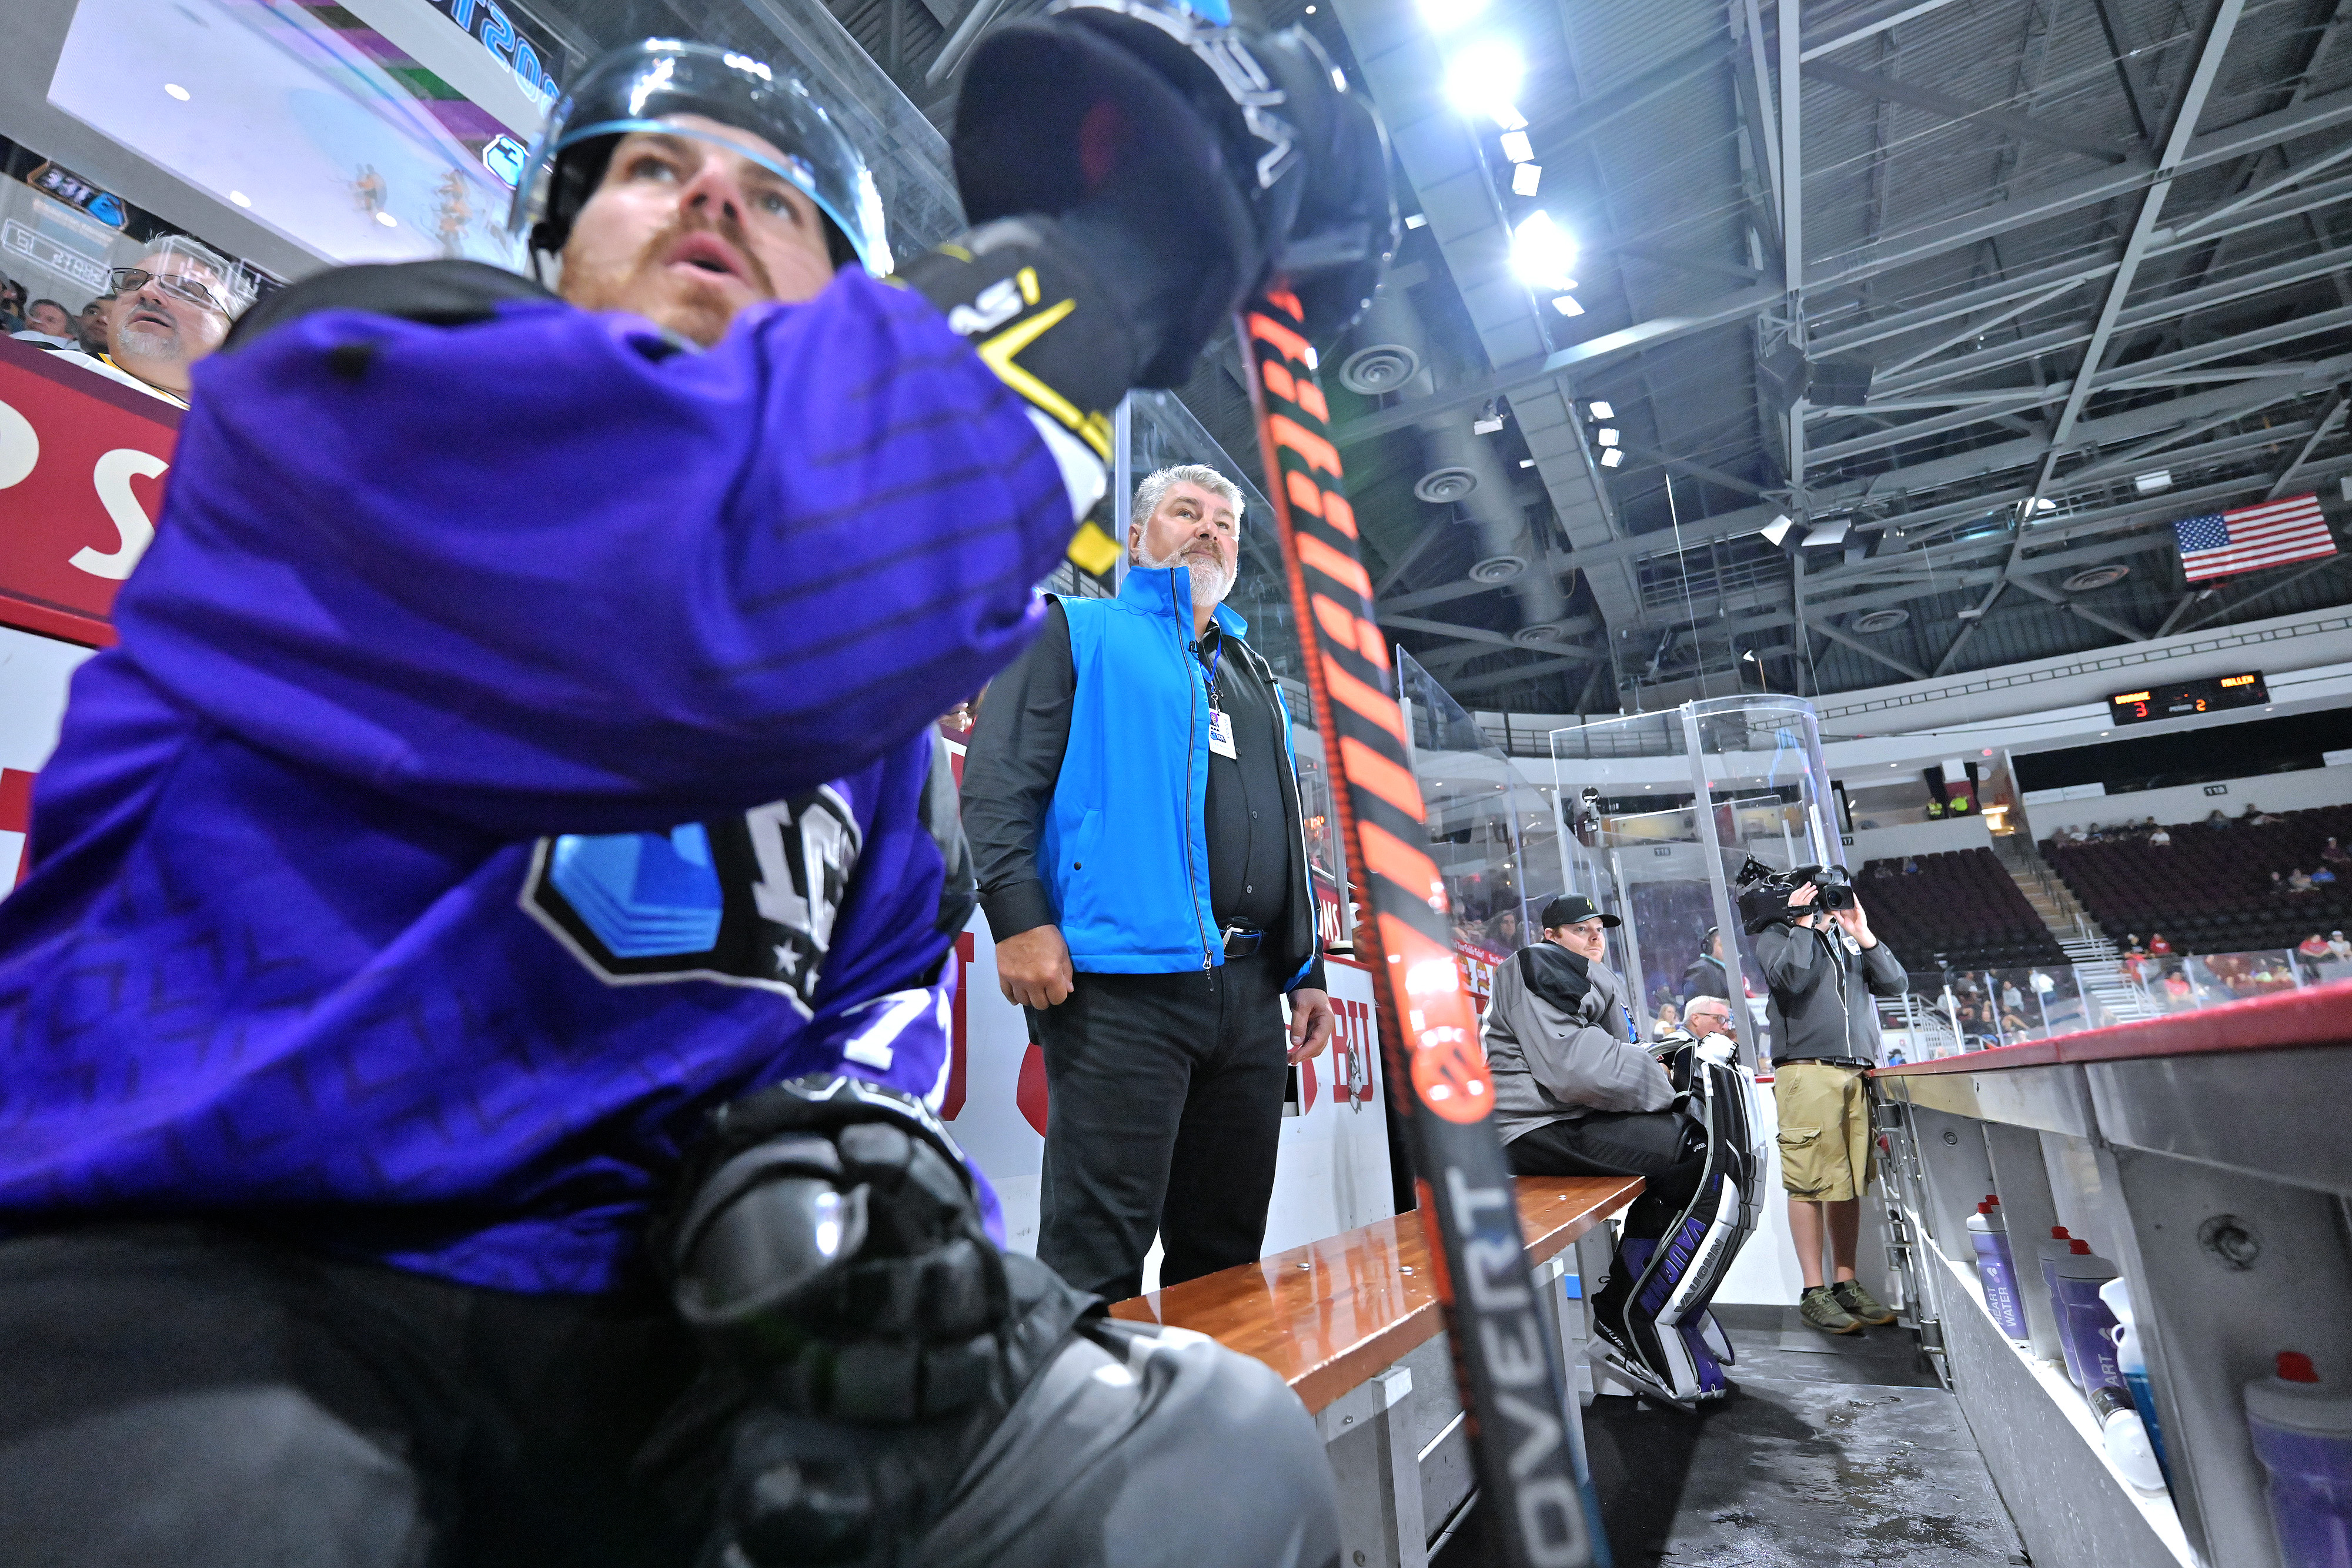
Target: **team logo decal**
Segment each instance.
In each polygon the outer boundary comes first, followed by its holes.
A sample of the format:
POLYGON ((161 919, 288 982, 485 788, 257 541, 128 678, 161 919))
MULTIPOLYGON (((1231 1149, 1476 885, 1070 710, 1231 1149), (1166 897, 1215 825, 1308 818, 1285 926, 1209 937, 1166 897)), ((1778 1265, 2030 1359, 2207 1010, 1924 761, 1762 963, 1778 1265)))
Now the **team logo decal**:
POLYGON ((667 832, 563 836, 541 840, 535 847, 520 904, 583 963, 609 984, 656 983, 699 979, 772 989, 809 1013, 838 913, 862 844, 862 834, 848 802, 832 787, 791 800, 760 807, 737 817, 684 825, 667 832))

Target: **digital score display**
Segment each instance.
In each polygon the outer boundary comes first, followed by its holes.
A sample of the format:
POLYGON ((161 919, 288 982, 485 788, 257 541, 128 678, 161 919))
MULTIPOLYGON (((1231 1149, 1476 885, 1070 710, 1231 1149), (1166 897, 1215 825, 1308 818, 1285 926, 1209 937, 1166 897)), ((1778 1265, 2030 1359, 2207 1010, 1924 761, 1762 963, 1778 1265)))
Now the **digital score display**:
POLYGON ((2260 673, 2246 673, 2114 695, 2109 699, 2112 721, 2118 726, 2187 716, 2215 710, 2265 705, 2269 700, 2266 685, 2260 673))

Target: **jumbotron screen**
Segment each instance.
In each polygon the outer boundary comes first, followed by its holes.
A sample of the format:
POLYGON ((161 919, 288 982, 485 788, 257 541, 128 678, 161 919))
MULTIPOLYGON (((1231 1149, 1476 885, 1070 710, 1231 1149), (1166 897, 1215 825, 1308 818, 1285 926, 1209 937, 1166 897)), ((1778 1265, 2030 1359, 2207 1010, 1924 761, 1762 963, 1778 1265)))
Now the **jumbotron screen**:
POLYGON ((2267 704, 2270 700, 2263 676, 2258 673, 2243 673, 2115 695, 2108 698, 2113 723, 2123 725, 2168 719, 2216 710, 2267 704))

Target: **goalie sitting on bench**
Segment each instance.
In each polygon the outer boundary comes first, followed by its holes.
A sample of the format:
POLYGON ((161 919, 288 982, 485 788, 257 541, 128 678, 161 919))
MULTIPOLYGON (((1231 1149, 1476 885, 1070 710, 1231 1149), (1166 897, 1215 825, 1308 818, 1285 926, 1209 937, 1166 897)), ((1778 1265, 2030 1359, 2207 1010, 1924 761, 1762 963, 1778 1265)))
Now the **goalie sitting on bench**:
POLYGON ((1606 929, 1622 924, 1579 894, 1553 899, 1542 913, 1543 939, 1500 967, 1483 1027, 1499 1131, 1512 1171, 1526 1176, 1631 1175, 1646 1179, 1593 1309, 1608 1364, 1642 1390, 1681 1405, 1727 1397, 1734 1389, 1721 1369, 1732 1359, 1728 1343, 1705 1307, 1755 1223, 1758 1153, 1748 1113, 1749 1090, 1727 1035, 1677 1032, 1648 1050, 1635 1042, 1624 980, 1602 962, 1606 929))

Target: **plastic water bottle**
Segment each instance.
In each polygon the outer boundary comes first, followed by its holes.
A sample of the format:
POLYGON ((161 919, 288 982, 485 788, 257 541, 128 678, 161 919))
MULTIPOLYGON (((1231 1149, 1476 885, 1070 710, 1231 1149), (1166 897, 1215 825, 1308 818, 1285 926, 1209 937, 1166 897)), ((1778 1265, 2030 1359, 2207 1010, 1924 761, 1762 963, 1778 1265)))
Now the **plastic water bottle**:
POLYGON ((2100 1287, 2100 1296, 2119 1322, 2115 1333, 2118 1366, 2163 1479, 2168 1486, 2169 1468, 2160 1422, 2156 1409, 2140 1333, 2134 1315, 2127 1281, 2118 1278, 2100 1287))
POLYGON ((2153 1451, 2149 1437, 2126 1392, 2114 1387, 2094 1388, 2088 1399, 2095 1420, 2100 1424, 2105 1447, 2118 1470, 2136 1490, 2153 1495, 2164 1494, 2168 1483, 2153 1451))
POLYGON ((2277 1375, 2247 1384, 2245 1398, 2253 1447, 2268 1475, 2267 1493, 2284 1568, 2352 1568, 2352 1398, 2324 1386, 2308 1355, 2284 1351, 2276 1356, 2277 1375))
POLYGON ((2036 1245, 2040 1270, 2053 1317, 2058 1326, 2062 1356, 2069 1380, 2080 1390, 2084 1385, 2084 1379, 2072 1344, 2065 1329, 2065 1312, 2059 1296, 2055 1270, 2059 1261, 2071 1254, 2071 1239, 2064 1226, 2052 1226, 2050 1239, 2036 1245))
POLYGON ((2057 1289, 2062 1310, 2062 1334, 2070 1341, 2086 1396, 2098 1388, 2110 1387, 2128 1399, 2128 1391, 2117 1363, 2112 1332, 2117 1322, 2098 1292, 2101 1287, 2119 1273, 2113 1262, 2092 1254, 2088 1241, 2070 1240, 2070 1253, 2056 1265, 2057 1289))
POLYGON ((2006 1335, 2016 1341, 2025 1341, 2030 1335, 2016 1286, 2014 1269, 2005 1231, 1990 1203, 1979 1203, 1977 1213, 1967 1221, 1988 1310, 2006 1335))

